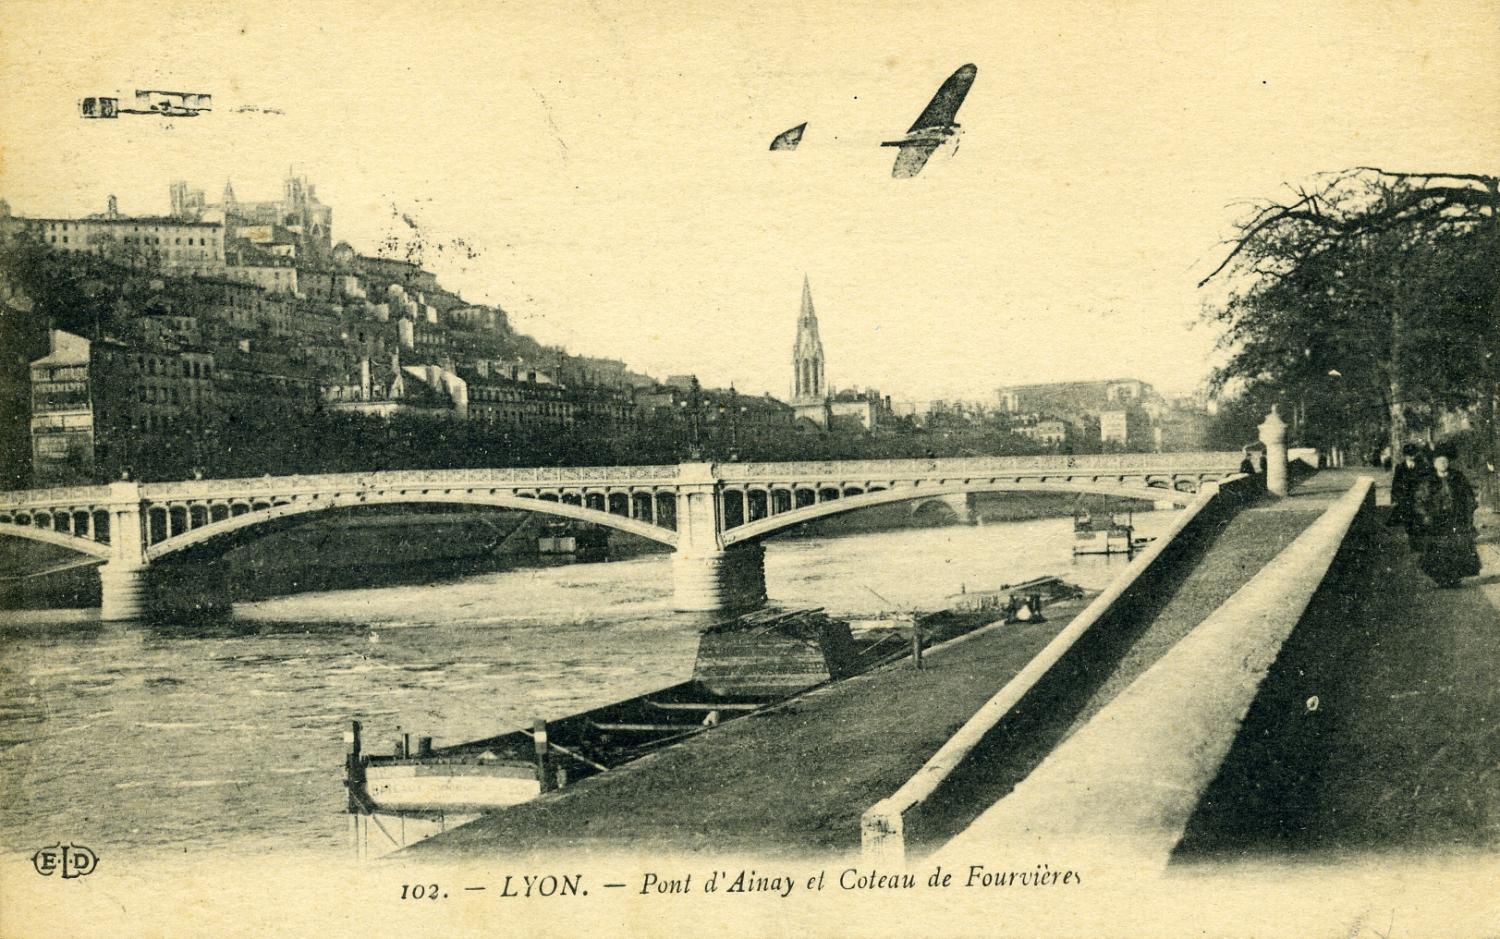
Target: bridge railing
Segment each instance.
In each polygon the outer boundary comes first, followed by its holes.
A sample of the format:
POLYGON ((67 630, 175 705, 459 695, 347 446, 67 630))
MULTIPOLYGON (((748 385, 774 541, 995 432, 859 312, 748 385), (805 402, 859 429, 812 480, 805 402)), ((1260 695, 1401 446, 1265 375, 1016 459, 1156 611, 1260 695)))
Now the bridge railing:
MULTIPOLYGON (((1241 455, 1237 452, 1186 452, 1178 453, 980 457, 838 461, 714 463, 713 478, 727 482, 826 477, 858 478, 953 477, 1055 472, 1097 473, 1216 472, 1236 469, 1241 455)), ((626 485, 679 480, 681 467, 676 464, 646 465, 378 471, 359 473, 315 474, 191 480, 142 484, 141 497, 151 502, 174 498, 211 498, 233 493, 317 491, 400 487, 511 487, 573 485, 626 485)), ((20 507, 108 502, 113 488, 107 485, 0 492, 0 507, 20 507)))
POLYGON ((80 486, 43 489, 19 490, 0 492, 0 508, 17 508, 33 506, 108 503, 111 492, 111 486, 80 486))
POLYGON ((148 483, 141 487, 142 497, 150 501, 170 498, 210 498, 242 493, 353 490, 404 487, 450 488, 609 484, 625 485, 655 481, 673 481, 679 476, 676 464, 619 466, 376 471, 363 473, 251 477, 245 478, 192 480, 164 483, 148 483))
POLYGON ((806 476, 829 476, 881 478, 919 475, 969 476, 1058 471, 1113 473, 1220 471, 1237 469, 1243 455, 1239 452, 1197 451, 1199 452, 1106 454, 1067 456, 1052 455, 834 461, 732 463, 718 464, 717 477, 729 481, 806 476))

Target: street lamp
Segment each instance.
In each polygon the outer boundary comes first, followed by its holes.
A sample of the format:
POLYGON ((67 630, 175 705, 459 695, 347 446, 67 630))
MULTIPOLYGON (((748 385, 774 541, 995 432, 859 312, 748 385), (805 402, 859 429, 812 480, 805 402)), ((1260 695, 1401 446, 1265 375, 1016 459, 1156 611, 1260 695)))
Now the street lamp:
MULTIPOLYGON (((1331 448, 1330 461, 1334 467, 1343 467, 1349 446, 1346 439, 1352 432, 1349 426, 1348 411, 1348 405, 1345 394, 1339 393, 1341 404, 1340 408, 1343 419, 1341 423, 1342 428, 1339 439, 1342 446, 1335 448, 1331 448)), ((1342 379, 1343 375, 1337 368, 1328 370, 1327 376, 1331 378, 1342 379)))

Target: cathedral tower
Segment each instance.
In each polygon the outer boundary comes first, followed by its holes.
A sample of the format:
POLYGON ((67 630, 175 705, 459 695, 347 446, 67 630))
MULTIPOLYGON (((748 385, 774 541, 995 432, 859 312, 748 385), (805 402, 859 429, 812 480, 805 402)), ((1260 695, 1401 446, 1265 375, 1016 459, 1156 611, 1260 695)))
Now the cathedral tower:
POLYGON ((794 376, 792 405, 821 403, 826 396, 825 363, 823 347, 819 336, 817 320, 811 297, 809 281, 805 275, 801 307, 793 356, 794 376))

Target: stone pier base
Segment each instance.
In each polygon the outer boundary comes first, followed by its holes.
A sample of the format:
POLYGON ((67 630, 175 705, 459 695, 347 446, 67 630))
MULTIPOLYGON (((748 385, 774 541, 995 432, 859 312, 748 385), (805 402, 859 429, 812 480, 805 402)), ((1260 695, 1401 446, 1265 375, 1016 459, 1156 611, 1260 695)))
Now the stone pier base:
POLYGON ((227 588, 227 571, 224 563, 218 560, 181 565, 123 566, 117 562, 107 563, 98 568, 101 586, 101 620, 108 622, 153 619, 183 619, 227 612, 230 607, 227 588))
POLYGON ((98 568, 101 586, 101 621, 131 621, 145 618, 148 611, 148 594, 147 571, 146 567, 127 567, 111 561, 98 568))
POLYGON ((710 612, 741 609, 751 609, 761 606, 766 600, 764 569, 764 548, 758 544, 743 544, 719 551, 698 553, 679 551, 673 558, 674 588, 674 606, 676 610, 710 612))

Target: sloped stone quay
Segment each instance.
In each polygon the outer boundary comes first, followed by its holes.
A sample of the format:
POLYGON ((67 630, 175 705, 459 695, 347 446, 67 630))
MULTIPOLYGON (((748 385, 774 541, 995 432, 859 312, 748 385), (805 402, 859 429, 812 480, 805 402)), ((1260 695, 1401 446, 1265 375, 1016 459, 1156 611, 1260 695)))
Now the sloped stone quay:
POLYGON ((798 854, 831 849, 852 852, 859 846, 861 812, 905 782, 1001 685, 1017 672, 1083 608, 1079 600, 1048 606, 1048 620, 996 627, 925 659, 923 670, 914 670, 908 660, 823 688, 779 706, 733 722, 618 769, 481 819, 406 849, 422 855, 525 854, 540 851, 628 847, 632 850, 691 852, 751 851, 761 854, 798 854))

